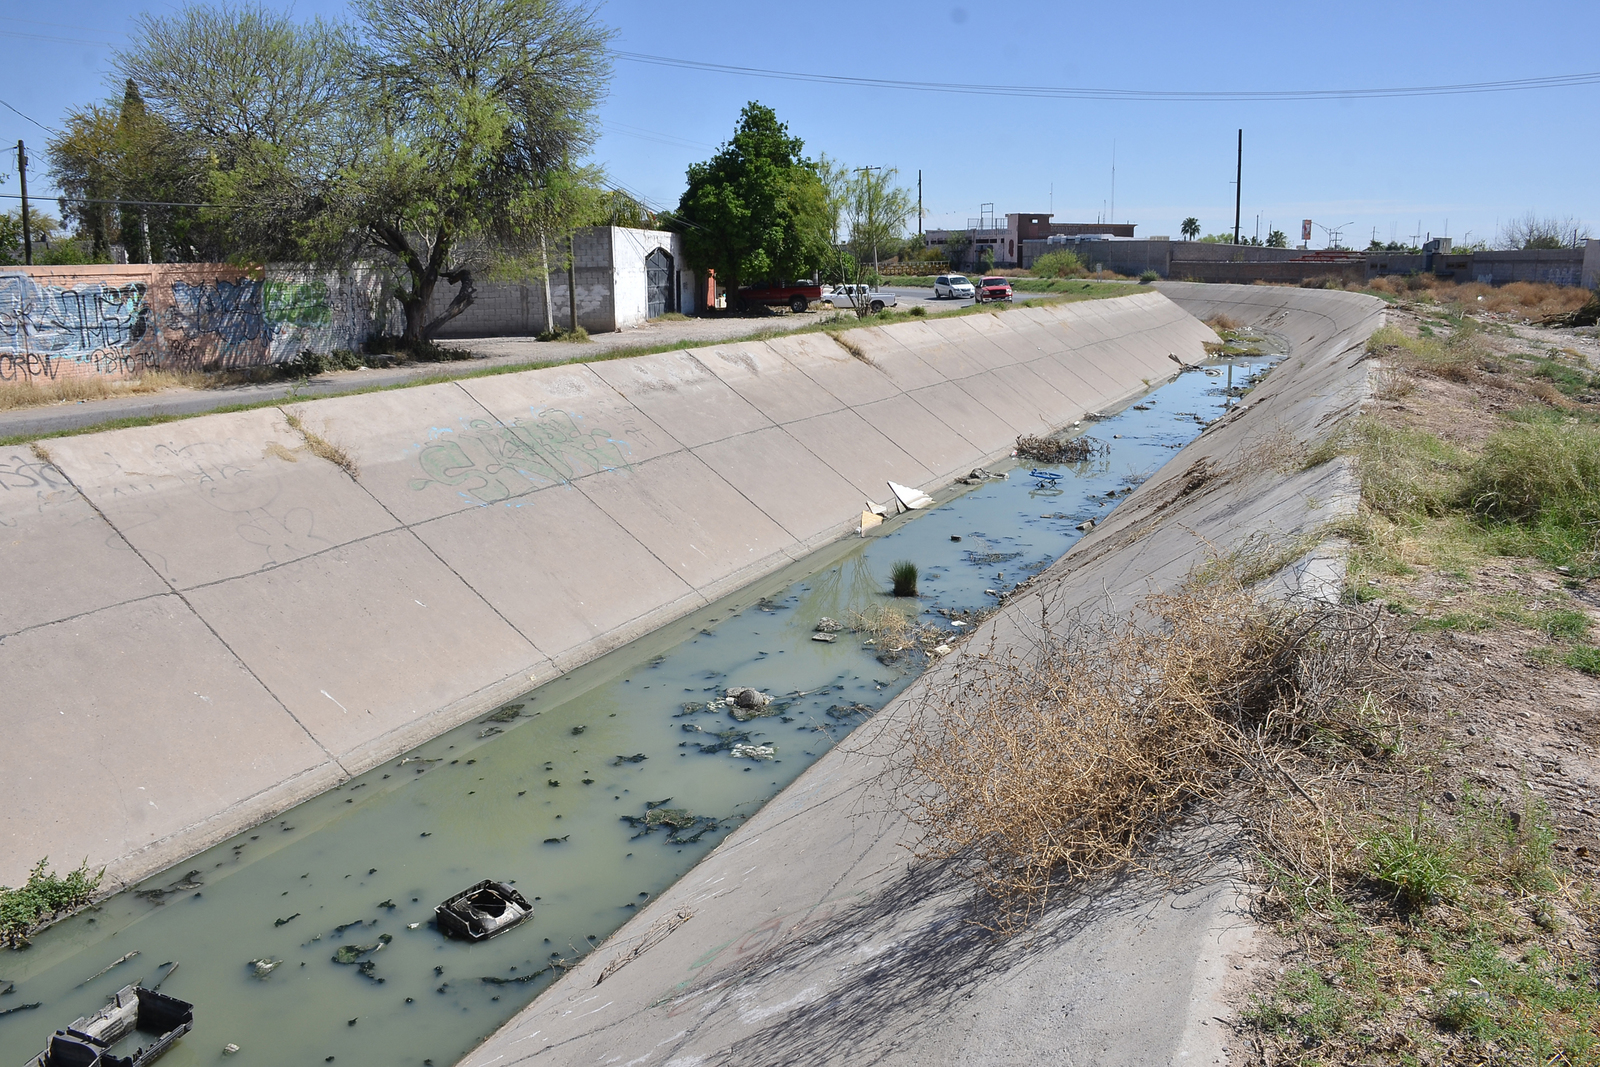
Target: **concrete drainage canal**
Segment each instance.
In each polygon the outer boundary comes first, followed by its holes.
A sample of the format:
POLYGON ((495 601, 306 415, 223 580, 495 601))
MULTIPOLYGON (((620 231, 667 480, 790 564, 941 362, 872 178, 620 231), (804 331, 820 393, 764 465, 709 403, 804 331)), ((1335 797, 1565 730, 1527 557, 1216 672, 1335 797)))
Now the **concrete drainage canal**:
POLYGON ((194 1029, 163 1056, 165 1067, 215 1062, 229 1048, 241 1063, 451 1064, 528 1003, 567 965, 592 949, 857 724, 902 690, 926 661, 1006 592, 1065 553, 1088 520, 1099 519, 1222 411, 1230 389, 1269 366, 1266 360, 1179 376, 1109 418, 1082 426, 1103 447, 1080 462, 1050 465, 1024 460, 1008 474, 940 495, 935 507, 890 521, 867 539, 842 542, 699 613, 624 647, 45 931, 27 951, 0 953, 0 1063, 22 1065, 43 1049, 52 1030, 99 1009, 113 992, 137 980, 195 1004, 194 1029), (531 918, 489 941, 448 940, 434 925, 434 905, 486 877, 511 882, 535 909, 531 918), (899 560, 917 565, 917 599, 891 597, 890 572, 899 560), (1059 472, 1059 481, 1028 476, 1031 466, 1059 472), (738 686, 760 694, 728 701, 738 686))

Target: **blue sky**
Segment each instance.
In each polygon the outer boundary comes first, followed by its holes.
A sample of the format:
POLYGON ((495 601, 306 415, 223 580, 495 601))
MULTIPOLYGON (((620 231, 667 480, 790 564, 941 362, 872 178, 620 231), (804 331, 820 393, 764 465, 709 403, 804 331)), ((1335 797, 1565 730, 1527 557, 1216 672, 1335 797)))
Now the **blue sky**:
MULTIPOLYGON (((808 147, 854 165, 896 166, 908 186, 922 170, 927 227, 961 223, 992 201, 997 212, 1053 210, 1059 221, 1092 221, 1112 212, 1112 157, 1116 159, 1114 219, 1138 223, 1139 234, 1178 236, 1179 221, 1192 213, 1210 233, 1232 228, 1235 130, 1244 128, 1243 230, 1276 225, 1297 238, 1301 218, 1344 228, 1345 244, 1423 234, 1492 239, 1499 224, 1527 212, 1575 218, 1600 235, 1600 84, 1530 91, 1398 99, 1223 103, 1011 99, 822 85, 619 62, 601 118, 605 131, 594 155, 617 183, 661 207, 677 203, 688 163, 708 157, 730 133, 742 104, 754 98, 774 108, 808 147)), ((900 80, 1187 91, 1340 89, 1489 81, 1600 71, 1600 2, 1442 4, 1347 2, 1075 4, 1017 1, 1002 3, 692 4, 612 0, 600 8, 621 50, 729 65, 900 80)), ((134 11, 175 11, 176 3, 102 0, 0 1, 0 99, 51 127, 68 107, 108 95, 106 45, 124 42, 134 11)), ((43 143, 43 130, 0 108, 0 143, 43 143)), ((344 16, 341 0, 265 1, 298 13, 344 16)), ((16 193, 15 165, 0 157, 1 192, 16 193)))

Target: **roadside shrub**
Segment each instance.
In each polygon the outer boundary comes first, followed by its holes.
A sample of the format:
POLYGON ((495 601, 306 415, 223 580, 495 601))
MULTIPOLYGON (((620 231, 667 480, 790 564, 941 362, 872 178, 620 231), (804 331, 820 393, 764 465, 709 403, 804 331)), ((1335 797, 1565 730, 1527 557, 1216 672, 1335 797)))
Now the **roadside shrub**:
POLYGON ((913 317, 925 317, 928 311, 924 305, 918 304, 910 307, 909 314, 913 317))
POLYGON ((314 377, 331 371, 352 370, 365 366, 366 362, 360 354, 347 350, 338 350, 328 353, 321 353, 305 350, 298 356, 282 364, 283 373, 291 377, 314 377))
POLYGON ((1525 525, 1549 524, 1589 532, 1589 539, 1600 548, 1600 426, 1555 419, 1514 425, 1489 437, 1483 454, 1469 473, 1466 491, 1469 504, 1479 514, 1525 525))
POLYGON ((368 339, 363 347, 368 355, 392 355, 403 361, 436 362, 449 362, 473 358, 470 351, 441 345, 431 340, 412 342, 395 335, 378 335, 368 339))
POLYGON ((891 567, 891 576, 893 587, 893 595, 897 597, 916 597, 918 593, 918 582, 919 572, 917 566, 909 561, 898 561, 891 567))
POLYGON ((1148 269, 1139 274, 1139 280, 1141 284, 1149 284, 1159 280, 1159 274, 1153 270, 1148 269))
POLYGON ((87 904, 103 879, 104 869, 92 874, 85 864, 64 877, 48 871, 48 858, 40 860, 31 871, 25 885, 16 889, 0 886, 0 942, 13 949, 28 945, 28 936, 34 927, 63 913, 87 904))
POLYGON ((585 328, 580 325, 571 329, 558 329, 548 332, 543 332, 537 335, 537 340, 544 342, 585 343, 591 339, 585 328))
POLYGON ((1034 276, 1040 278, 1063 278, 1080 276, 1086 273, 1083 262, 1074 252, 1062 250, 1049 252, 1037 258, 1031 268, 1034 276))
POLYGON ((896 786, 909 818, 923 833, 917 857, 935 861, 955 860, 995 906, 990 928, 1011 933, 1027 923, 1059 888, 1141 864, 1155 839, 1197 803, 1216 801, 1262 829, 1276 862, 1313 872, 1326 866, 1325 826, 1314 805, 1294 802, 1271 753, 1351 742, 1387 731, 1391 694, 1404 684, 1387 666, 1394 656, 1366 609, 1333 607, 1297 614, 1253 596, 1244 580, 1254 576, 1242 567, 1193 578, 1185 591, 1149 597, 1137 611, 1089 622, 1046 623, 1028 647, 962 653, 945 683, 925 689, 920 714, 899 741, 908 761, 896 786))

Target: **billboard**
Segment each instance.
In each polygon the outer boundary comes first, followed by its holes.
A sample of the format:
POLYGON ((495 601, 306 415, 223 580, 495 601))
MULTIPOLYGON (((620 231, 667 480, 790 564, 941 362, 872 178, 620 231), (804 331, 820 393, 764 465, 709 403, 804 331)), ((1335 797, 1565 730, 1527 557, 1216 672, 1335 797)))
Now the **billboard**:
POLYGON ((1306 219, 1302 221, 1302 242, 1309 243, 1312 235, 1312 220, 1306 219))

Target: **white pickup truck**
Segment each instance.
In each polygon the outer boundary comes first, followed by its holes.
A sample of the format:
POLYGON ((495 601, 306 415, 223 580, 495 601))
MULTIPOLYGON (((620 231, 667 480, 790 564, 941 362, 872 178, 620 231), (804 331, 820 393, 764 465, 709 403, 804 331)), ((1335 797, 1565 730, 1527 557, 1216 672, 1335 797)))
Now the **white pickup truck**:
POLYGON ((855 284, 834 285, 830 290, 825 292, 821 299, 824 304, 834 308, 851 308, 866 307, 874 313, 882 311, 886 307, 897 306, 897 296, 893 293, 874 290, 865 285, 855 284))

